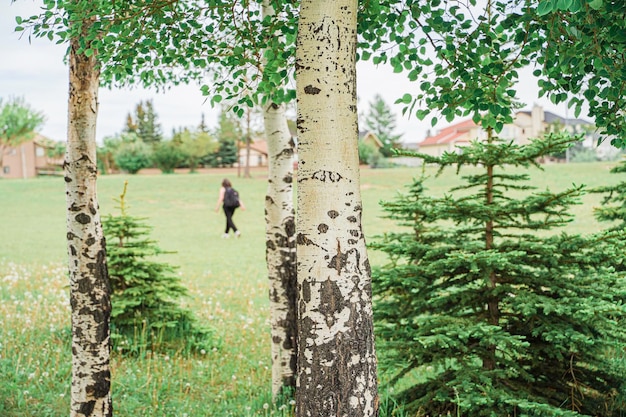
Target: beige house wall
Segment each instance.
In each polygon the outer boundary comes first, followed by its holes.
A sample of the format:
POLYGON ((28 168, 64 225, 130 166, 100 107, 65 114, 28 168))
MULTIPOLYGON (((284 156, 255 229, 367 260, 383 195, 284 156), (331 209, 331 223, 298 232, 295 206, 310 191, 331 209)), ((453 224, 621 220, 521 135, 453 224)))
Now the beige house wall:
POLYGON ((428 155, 437 157, 441 156, 445 152, 457 152, 461 148, 468 145, 470 142, 463 140, 451 143, 447 143, 438 145, 432 145, 421 147, 419 148, 418 152, 428 155))
POLYGON ((31 178, 37 176, 37 169, 42 168, 47 166, 47 158, 45 152, 45 148, 36 144, 35 141, 31 140, 13 148, 6 149, 3 157, 2 178, 31 178))
POLYGON ((542 106, 534 105, 530 113, 518 112, 515 117, 513 124, 504 126, 512 129, 516 129, 517 136, 511 137, 511 139, 516 139, 516 142, 521 145, 528 144, 532 138, 539 138, 546 132, 546 123, 544 122, 545 116, 542 106))
MULTIPOLYGON (((250 159, 249 159, 251 167, 256 167, 267 166, 268 161, 267 155, 264 154, 256 150, 251 148, 250 151, 250 159)), ((245 147, 239 149, 239 163, 241 167, 246 166, 246 156, 247 152, 245 147)))

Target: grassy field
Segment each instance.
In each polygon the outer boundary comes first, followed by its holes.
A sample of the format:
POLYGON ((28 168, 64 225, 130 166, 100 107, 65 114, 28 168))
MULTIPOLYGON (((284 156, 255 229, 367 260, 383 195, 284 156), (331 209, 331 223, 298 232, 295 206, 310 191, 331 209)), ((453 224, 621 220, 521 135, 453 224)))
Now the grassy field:
MULTIPOLYGON (((145 217, 154 228, 153 235, 163 249, 177 252, 162 259, 178 266, 183 283, 190 288, 192 296, 187 302, 201 320, 216 328, 223 347, 192 358, 145 354, 138 358, 126 359, 113 354, 113 391, 116 416, 288 416, 293 408, 290 403, 270 407, 269 335, 266 272, 265 268, 263 203, 266 186, 266 171, 254 171, 252 179, 238 179, 235 171, 226 170, 218 172, 166 175, 104 176, 99 179, 98 187, 101 215, 117 213, 114 198, 121 193, 124 181, 129 180, 127 199, 131 215, 145 217), (214 212, 220 181, 226 176, 231 179, 249 210, 236 212, 235 221, 243 233, 240 239, 220 239, 224 225, 224 214, 214 212)), ((0 180, 0 218, 2 222, 0 245, 0 416, 66 416, 69 405, 70 353, 68 339, 69 307, 65 266, 65 196, 63 178, 40 178, 29 180, 0 180)), ((382 216, 379 201, 392 199, 413 177, 421 175, 419 169, 400 168, 385 170, 362 169, 363 223, 367 239, 396 227, 382 216)), ((545 171, 532 171, 532 181, 540 189, 561 190, 573 184, 599 185, 616 183, 622 179, 617 175, 609 175, 610 163, 546 165, 545 171)), ((592 216, 593 207, 599 204, 599 195, 587 195, 575 210, 577 217, 567 231, 586 233, 600 229, 592 216)), ((428 182, 430 193, 441 195, 458 180, 452 170, 428 182)), ((370 252, 371 264, 376 265, 386 262, 382 254, 370 252)))

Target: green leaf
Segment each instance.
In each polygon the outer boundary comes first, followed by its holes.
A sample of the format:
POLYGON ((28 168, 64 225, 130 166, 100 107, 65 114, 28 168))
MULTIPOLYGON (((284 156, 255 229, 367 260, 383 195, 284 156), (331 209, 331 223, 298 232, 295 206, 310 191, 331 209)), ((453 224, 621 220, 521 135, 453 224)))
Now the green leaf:
POLYGON ((552 1, 553 0, 544 0, 539 3, 538 9, 537 7, 537 12, 539 16, 543 16, 553 11, 554 5, 552 1))
POLYGON ((557 0, 557 2, 556 6, 558 10, 569 10, 572 5, 573 1, 574 0, 557 0))
POLYGON ((572 3, 569 8, 569 11, 574 13, 579 12, 582 8, 582 0, 573 0, 572 3))
POLYGON ((416 112, 416 116, 421 122, 427 116, 429 112, 426 110, 417 110, 416 112))
POLYGON ((592 9, 597 10, 601 9, 603 5, 603 0, 591 0, 593 1, 589 2, 589 5, 592 9))
POLYGON ((407 104, 411 103, 412 99, 412 95, 408 93, 405 93, 402 98, 401 101, 402 103, 407 104))

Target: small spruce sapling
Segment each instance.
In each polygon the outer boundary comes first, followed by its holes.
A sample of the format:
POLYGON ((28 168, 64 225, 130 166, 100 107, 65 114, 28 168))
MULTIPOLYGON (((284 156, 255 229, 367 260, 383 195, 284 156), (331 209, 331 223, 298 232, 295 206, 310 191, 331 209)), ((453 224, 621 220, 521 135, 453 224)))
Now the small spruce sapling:
POLYGON ((191 311, 180 306, 180 299, 188 295, 187 289, 181 285, 179 277, 175 273, 176 267, 164 262, 159 262, 155 258, 168 252, 161 250, 149 236, 152 228, 145 223, 145 219, 128 215, 126 202, 127 182, 125 182, 123 192, 115 201, 119 202, 120 216, 107 215, 102 222, 107 243, 107 259, 112 291, 112 306, 111 325, 115 348, 135 355, 145 349, 156 351, 163 350, 176 350, 186 353, 214 347, 216 341, 212 330, 198 324, 191 311))

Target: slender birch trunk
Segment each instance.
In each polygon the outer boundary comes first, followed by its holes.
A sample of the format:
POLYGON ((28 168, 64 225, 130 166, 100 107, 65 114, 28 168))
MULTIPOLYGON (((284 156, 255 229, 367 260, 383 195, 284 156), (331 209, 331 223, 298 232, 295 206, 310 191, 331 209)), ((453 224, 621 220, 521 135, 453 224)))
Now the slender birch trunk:
MULTIPOLYGON (((70 40, 69 70, 68 142, 65 165, 65 174, 67 207, 67 237, 70 281, 70 294, 72 326, 72 360, 71 417, 105 417, 112 416, 110 361, 110 334, 109 323, 111 310, 109 281, 106 261, 105 244, 99 212, 96 189, 96 149, 95 132, 98 107, 97 97, 99 82, 99 72, 96 66, 95 52, 90 57, 77 53, 81 40, 77 35, 70 40)), ((83 25, 88 25, 90 21, 82 21, 83 25)))
POLYGON ((266 237, 266 256, 270 289, 270 296, 272 372, 272 393, 275 398, 286 389, 295 389, 297 320, 296 315, 296 263, 295 240, 295 224, 293 198, 293 164, 294 144, 289 131, 284 107, 272 103, 266 107, 264 114, 265 131, 268 142, 269 166, 268 188, 265 203, 266 237))
POLYGON ((357 0, 338 0, 332 1, 302 0, 301 7, 296 56, 298 111, 299 152, 297 238, 298 280, 298 362, 296 400, 296 417, 336 416, 345 417, 366 417, 378 415, 378 402, 371 294, 371 274, 361 222, 362 209, 357 144, 358 133, 356 99, 356 39, 357 0))
MULTIPOLYGON (((264 109, 264 126, 268 147, 268 162, 269 168, 267 193, 265 203, 266 241, 266 261, 268 270, 270 307, 272 369, 272 393, 274 400, 286 391, 295 392, 297 323, 296 310, 296 292, 295 214, 293 200, 293 158, 295 145, 288 127, 285 106, 269 102, 264 109)), ((276 13, 269 0, 263 0, 263 18, 269 17, 276 18, 276 13)))

